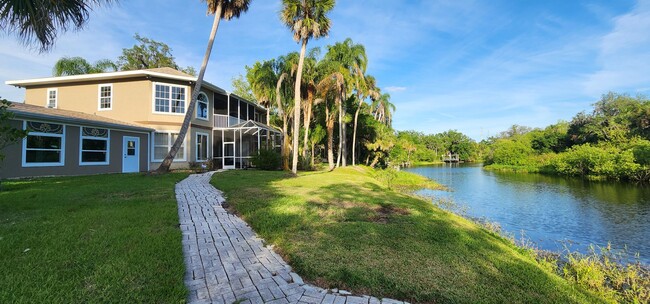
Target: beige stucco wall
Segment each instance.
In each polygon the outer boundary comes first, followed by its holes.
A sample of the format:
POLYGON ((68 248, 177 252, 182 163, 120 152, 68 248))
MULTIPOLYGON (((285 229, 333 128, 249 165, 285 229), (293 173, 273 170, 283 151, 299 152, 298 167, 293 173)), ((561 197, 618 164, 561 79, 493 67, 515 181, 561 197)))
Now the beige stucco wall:
MULTIPOLYGON (((135 123, 160 131, 173 132, 177 133, 180 129, 185 114, 154 113, 154 88, 156 83, 161 83, 185 86, 186 90, 186 108, 188 107, 191 96, 191 83, 187 82, 154 77, 149 78, 140 77, 108 81, 91 81, 53 85, 31 86, 26 89, 25 103, 40 106, 46 106, 47 100, 47 89, 56 88, 58 92, 57 108, 62 109, 83 112, 111 118, 120 121, 135 123), (99 85, 111 84, 113 97, 111 110, 99 110, 99 85)), ((185 160, 175 160, 171 168, 186 168, 189 162, 196 161, 195 145, 196 141, 196 131, 209 134, 210 157, 212 153, 212 129, 214 122, 214 96, 215 92, 205 87, 201 90, 208 98, 208 120, 196 119, 196 107, 192 114, 191 126, 185 139, 186 153, 185 160)), ((144 151, 152 154, 147 163, 152 170, 159 166, 160 161, 153 161, 153 137, 148 141, 144 151)), ((257 108, 261 117, 265 118, 266 113, 257 108)))
MULTIPOLYGON (((77 111, 107 117, 121 121, 136 123, 150 127, 158 125, 181 125, 185 114, 163 113, 155 113, 153 97, 155 84, 160 83, 177 85, 186 87, 186 108, 188 107, 191 96, 191 85, 187 82, 158 78, 130 78, 110 81, 98 81, 71 83, 57 85, 37 86, 31 86, 26 89, 25 103, 40 106, 47 106, 47 89, 57 89, 57 108, 67 110, 77 111), (111 110, 99 110, 99 85, 111 84, 113 97, 111 110)), ((196 119, 196 108, 192 114, 192 123, 202 126, 212 127, 213 101, 213 92, 205 88, 201 90, 208 96, 209 120, 196 119)))
MULTIPOLYGON (((196 142, 197 138, 196 133, 203 133, 208 135, 208 156, 212 158, 212 146, 213 142, 212 135, 212 128, 198 125, 193 123, 189 129, 184 141, 186 154, 184 159, 175 159, 171 167, 172 169, 187 168, 190 162, 196 162, 196 142)), ((153 125, 153 128, 161 132, 169 132, 178 133, 180 129, 181 125, 153 125)), ((151 142, 152 160, 150 165, 152 170, 157 168, 160 165, 161 161, 157 160, 153 160, 153 144, 154 140, 152 136, 151 142)))
MULTIPOLYGON (((7 147, 3 150, 5 157, 4 161, 0 162, 0 178, 48 176, 84 175, 110 173, 118 173, 122 172, 123 147, 123 136, 139 137, 140 141, 140 159, 139 164, 141 173, 148 170, 149 148, 148 134, 128 131, 114 130, 110 130, 109 155, 109 165, 80 165, 80 127, 73 125, 66 125, 65 130, 65 150, 64 166, 40 167, 22 167, 23 144, 22 140, 14 144, 7 147)), ((23 121, 11 121, 12 126, 19 128, 23 128, 23 121)))

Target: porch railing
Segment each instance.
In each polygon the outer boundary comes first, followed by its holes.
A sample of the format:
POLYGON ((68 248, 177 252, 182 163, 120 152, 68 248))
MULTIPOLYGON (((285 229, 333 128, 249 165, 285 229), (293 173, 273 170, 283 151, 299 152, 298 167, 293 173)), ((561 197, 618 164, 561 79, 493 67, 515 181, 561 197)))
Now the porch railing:
POLYGON ((229 116, 228 115, 214 114, 214 127, 217 128, 223 128, 228 127, 229 116))

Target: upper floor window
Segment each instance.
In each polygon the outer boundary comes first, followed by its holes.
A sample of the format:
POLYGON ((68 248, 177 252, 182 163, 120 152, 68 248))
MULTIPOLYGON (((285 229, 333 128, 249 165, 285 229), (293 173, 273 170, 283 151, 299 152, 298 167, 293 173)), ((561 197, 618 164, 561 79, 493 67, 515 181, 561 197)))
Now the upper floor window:
POLYGON ((207 95, 202 92, 199 94, 197 98, 196 113, 196 118, 208 120, 208 114, 209 116, 208 109, 208 99, 207 95))
POLYGON ((99 88, 99 110, 108 110, 112 109, 112 87, 111 83, 106 85, 100 85, 99 88))
POLYGON ((155 84, 154 111, 158 113, 177 113, 181 114, 185 113, 186 88, 181 86, 168 85, 164 84, 155 84))
POLYGON ((54 124, 28 121, 25 124, 26 129, 30 130, 28 136, 23 139, 23 167, 52 166, 61 166, 64 164, 65 140, 65 126, 60 124, 54 124))
POLYGON ((47 89, 47 102, 46 104, 48 108, 57 108, 58 92, 59 91, 55 88, 53 89, 47 89))

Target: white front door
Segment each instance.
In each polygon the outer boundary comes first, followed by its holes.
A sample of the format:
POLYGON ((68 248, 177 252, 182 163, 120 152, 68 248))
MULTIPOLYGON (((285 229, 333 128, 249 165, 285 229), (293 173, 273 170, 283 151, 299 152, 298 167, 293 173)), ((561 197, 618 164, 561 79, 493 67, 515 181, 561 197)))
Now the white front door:
POLYGON ((123 139, 123 160, 122 173, 140 172, 139 161, 139 137, 131 137, 125 136, 123 139))
POLYGON ((223 145, 223 164, 222 168, 225 169, 235 169, 235 146, 234 142, 224 142, 223 145))

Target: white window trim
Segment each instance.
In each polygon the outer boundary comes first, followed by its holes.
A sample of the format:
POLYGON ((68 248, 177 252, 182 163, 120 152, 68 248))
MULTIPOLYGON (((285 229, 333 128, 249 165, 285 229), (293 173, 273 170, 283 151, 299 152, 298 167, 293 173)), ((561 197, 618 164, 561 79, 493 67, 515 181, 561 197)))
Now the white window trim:
MULTIPOLYGON (((171 140, 171 133, 174 133, 179 134, 181 130, 157 130, 153 132, 151 142, 151 153, 152 161, 155 162, 161 162, 165 159, 156 159, 155 156, 155 134, 158 133, 166 133, 169 135, 168 138, 168 144, 170 144, 166 147, 169 149, 174 144, 171 140)), ((184 138, 182 147, 183 149, 183 158, 176 158, 173 160, 182 161, 187 161, 187 136, 188 138, 187 134, 185 138, 184 138)))
POLYGON ((113 85, 111 84, 99 84, 98 87, 98 111, 105 111, 112 110, 112 107, 114 99, 113 96, 114 96, 113 91, 113 85), (102 108, 101 105, 102 105, 101 98, 102 100, 101 91, 102 87, 110 87, 110 107, 106 108, 102 108))
POLYGON ((210 134, 208 133, 200 132, 196 132, 195 135, 197 140, 194 142, 195 146, 194 145, 195 151, 195 161, 198 162, 207 162, 210 158, 210 134), (206 150, 206 160, 199 160, 198 157, 199 153, 198 144, 198 139, 199 135, 205 136, 207 137, 206 144, 207 145, 206 150))
POLYGON ((83 136, 83 126, 79 126, 80 139, 79 144, 79 165, 82 166, 106 165, 110 165, 110 142, 111 144, 110 137, 110 129, 107 129, 108 135, 109 136, 105 138, 103 137, 83 136), (82 162, 83 143, 83 139, 105 140, 107 145, 106 154, 106 162, 82 162))
POLYGON ((209 99, 208 95, 206 93, 202 92, 201 91, 197 97, 197 103, 195 106, 195 118, 200 120, 209 121, 210 114, 209 99), (198 96, 201 96, 199 95, 203 95, 205 96, 207 101, 205 102, 207 110, 207 114, 205 118, 201 117, 198 116, 198 108, 199 110, 198 104, 200 103, 204 103, 201 101, 199 101, 198 96))
MULTIPOLYGON (((61 158, 59 162, 53 163, 28 163, 26 159, 27 145, 27 136, 23 138, 22 143, 22 167, 44 167, 65 166, 65 153, 66 125, 61 124, 63 129, 61 134, 51 133, 33 132, 29 132, 28 136, 31 135, 38 136, 61 137, 61 158)), ((26 119, 23 123, 23 130, 27 130, 27 122, 26 119)))
POLYGON ((152 82, 152 114, 167 115, 184 116, 187 111, 188 105, 189 86, 177 85, 168 83, 156 82, 152 82), (169 106, 170 112, 166 112, 156 111, 156 103, 155 105, 156 97, 156 85, 162 85, 170 87, 170 102, 169 106), (171 104, 171 87, 185 88, 185 96, 184 113, 175 113, 171 112, 172 105, 171 104))
POLYGON ((58 108, 58 88, 48 88, 46 91, 46 100, 45 107, 48 108, 49 108, 50 100, 50 92, 54 91, 55 92, 54 105, 54 109, 58 108))

